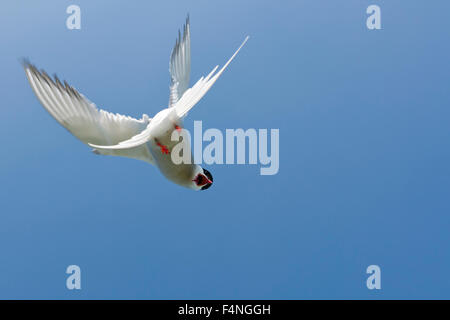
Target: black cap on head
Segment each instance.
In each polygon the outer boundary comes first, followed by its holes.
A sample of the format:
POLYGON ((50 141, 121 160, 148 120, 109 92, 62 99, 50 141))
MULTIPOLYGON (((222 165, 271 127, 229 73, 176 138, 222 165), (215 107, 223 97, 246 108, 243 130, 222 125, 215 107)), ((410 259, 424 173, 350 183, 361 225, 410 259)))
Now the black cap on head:
MULTIPOLYGON (((213 182, 213 178, 210 172, 207 170, 203 168, 202 167, 204 175, 212 182, 213 182)), ((209 183, 205 185, 201 188, 201 190, 205 190, 209 188, 212 184, 213 183, 209 183)))

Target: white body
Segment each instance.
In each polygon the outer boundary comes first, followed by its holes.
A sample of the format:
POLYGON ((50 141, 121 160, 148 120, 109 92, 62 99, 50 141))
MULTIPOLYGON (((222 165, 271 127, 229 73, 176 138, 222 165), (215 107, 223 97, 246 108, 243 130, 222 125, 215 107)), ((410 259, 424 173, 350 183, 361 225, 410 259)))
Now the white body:
POLYGON ((171 158, 172 149, 179 141, 172 141, 171 137, 176 125, 177 126, 182 127, 182 121, 176 114, 172 108, 168 108, 161 111, 153 118, 149 125, 149 134, 152 138, 144 144, 154 158, 154 163, 165 177, 175 183, 184 187, 188 187, 192 184, 192 180, 195 175, 199 173, 198 166, 193 164, 192 160, 190 164, 174 164, 171 158), (161 147, 156 143, 158 142, 168 148, 169 153, 165 153, 161 152, 161 147))

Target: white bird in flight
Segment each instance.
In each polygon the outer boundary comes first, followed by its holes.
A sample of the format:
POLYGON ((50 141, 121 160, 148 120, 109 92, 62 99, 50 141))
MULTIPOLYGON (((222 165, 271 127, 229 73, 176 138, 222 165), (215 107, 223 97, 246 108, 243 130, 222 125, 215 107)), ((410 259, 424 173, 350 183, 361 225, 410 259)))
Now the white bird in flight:
POLYGON ((172 161, 170 154, 173 148, 178 142, 171 140, 171 135, 174 130, 180 130, 183 126, 183 120, 189 111, 206 93, 220 76, 249 38, 248 35, 241 45, 224 66, 217 73, 218 65, 205 77, 201 77, 192 87, 188 89, 190 74, 190 29, 188 16, 184 29, 182 38, 180 32, 172 52, 169 65, 171 77, 170 94, 168 107, 160 111, 151 119, 145 113, 140 120, 127 116, 112 113, 102 110, 66 82, 62 84, 56 75, 51 79, 44 70, 40 71, 26 60, 23 64, 29 82, 35 94, 45 109, 64 127, 76 137, 93 148, 94 153, 98 154, 120 156, 132 158, 145 161, 156 166, 167 179, 181 186, 196 190, 204 190, 210 187, 214 181, 211 172, 192 162, 176 164, 172 161))

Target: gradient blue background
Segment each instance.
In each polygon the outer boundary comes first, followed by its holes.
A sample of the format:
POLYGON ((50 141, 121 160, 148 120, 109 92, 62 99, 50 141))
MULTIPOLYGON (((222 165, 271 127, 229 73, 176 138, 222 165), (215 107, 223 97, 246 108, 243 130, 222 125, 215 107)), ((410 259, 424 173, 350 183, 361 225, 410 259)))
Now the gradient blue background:
POLYGON ((450 237, 450 159, 449 138, 450 22, 448 1, 315 0, 293 1, 121 1, 29 1, 3 1, 0 13, 0 88, 1 104, 0 131, 0 298, 177 299, 242 298, 269 299, 354 298, 358 299, 401 298, 450 298, 450 237), (214 186, 206 192, 191 192, 170 183, 152 166, 135 160, 97 156, 57 124, 39 104, 27 82, 17 58, 27 57, 38 66, 65 79, 102 108, 139 117, 144 112, 151 116, 168 104, 168 59, 177 34, 189 12, 191 16, 192 48, 192 82, 227 60, 247 34, 252 36, 231 66, 185 121, 189 129, 195 120, 203 120, 203 128, 280 128, 280 172, 274 176, 259 176, 259 165, 207 166, 214 175, 214 186), (82 291, 68 291, 65 286, 67 265, 78 264, 82 270, 82 291), (382 30, 369 31, 366 27, 366 7, 377 3, 382 9, 382 30), (72 3, 82 7, 82 30, 66 29, 66 9, 72 3), (382 269, 382 289, 369 291, 366 286, 366 268, 375 263, 382 269))

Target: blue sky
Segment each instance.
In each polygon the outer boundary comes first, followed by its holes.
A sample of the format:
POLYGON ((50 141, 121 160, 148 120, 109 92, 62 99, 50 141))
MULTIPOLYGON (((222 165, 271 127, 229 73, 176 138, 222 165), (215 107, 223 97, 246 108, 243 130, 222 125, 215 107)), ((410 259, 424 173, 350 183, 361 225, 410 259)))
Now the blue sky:
POLYGON ((321 0, 287 1, 121 1, 52 1, 5 1, 0 12, 1 69, 0 166, 0 299, 120 299, 342 299, 449 298, 450 240, 450 214, 449 83, 450 79, 448 1, 321 0), (38 103, 17 60, 26 56, 37 66, 69 82, 103 109, 139 117, 143 112, 152 116, 168 103, 168 59, 178 31, 188 12, 191 17, 192 49, 192 82, 229 58, 246 35, 252 36, 230 67, 185 120, 189 129, 195 120, 202 120, 204 128, 280 128, 280 172, 273 176, 259 176, 259 165, 207 166, 214 176, 214 186, 205 192, 193 192, 169 183, 153 166, 135 160, 97 156, 57 124, 38 103), (65 286, 67 265, 78 264, 82 271, 82 290, 68 291, 65 286), (382 290, 367 290, 365 269, 373 263, 382 267, 382 290), (371 3, 381 6, 382 30, 367 30, 365 10, 371 3), (65 25, 67 6, 79 4, 82 15, 81 30, 68 30, 65 25))

